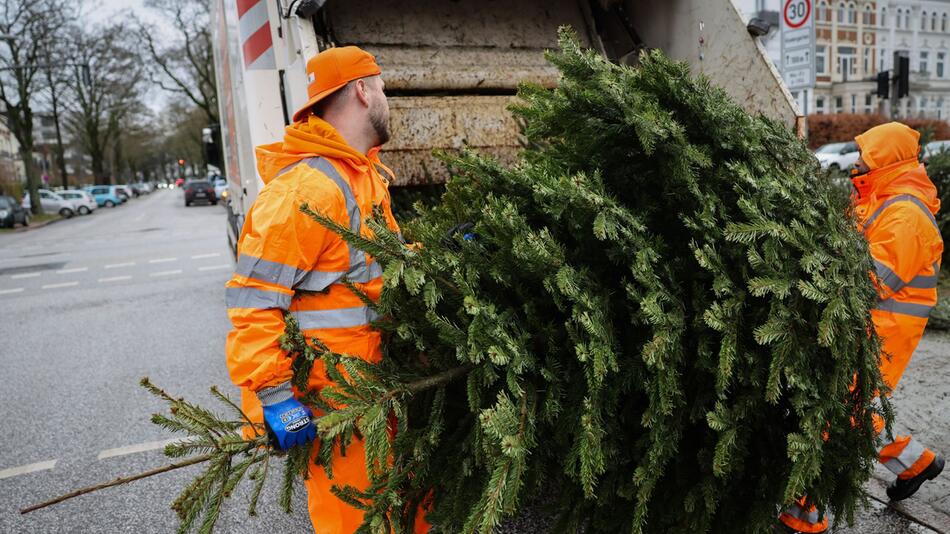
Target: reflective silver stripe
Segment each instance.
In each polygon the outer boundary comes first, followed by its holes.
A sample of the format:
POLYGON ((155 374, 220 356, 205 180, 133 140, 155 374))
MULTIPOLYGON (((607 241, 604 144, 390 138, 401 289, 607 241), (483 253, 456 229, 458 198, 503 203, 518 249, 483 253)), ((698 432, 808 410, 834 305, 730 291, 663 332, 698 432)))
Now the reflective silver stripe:
POLYGON ((367 325, 376 319, 378 315, 375 311, 365 305, 360 307, 307 311, 292 311, 291 313, 296 319, 301 330, 336 328, 346 328, 367 325))
POLYGON ((886 208, 897 202, 906 201, 910 201, 919 207, 924 213, 939 232, 939 227, 933 215, 925 204, 919 199, 912 195, 904 194, 891 198, 886 201, 864 222, 863 226, 865 233, 871 225, 882 213, 886 208))
POLYGON ((934 289, 937 287, 939 279, 940 265, 936 262, 932 263, 933 275, 918 275, 906 285, 909 287, 919 289, 934 289))
POLYGON ((813 524, 819 523, 820 519, 817 508, 813 508, 810 512, 805 510, 795 502, 783 511, 783 513, 800 520, 813 524))
POLYGON ((334 283, 340 280, 346 273, 341 271, 328 272, 320 271, 309 271, 295 287, 295 289, 307 291, 322 291, 334 283))
MULTIPOLYGON (((336 184, 343 194, 350 224, 349 228, 351 232, 359 234, 362 226, 361 213, 353 192, 349 184, 326 158, 311 158, 305 160, 308 165, 324 174, 336 184)), ((366 254, 351 244, 347 243, 350 263, 347 278, 355 282, 365 282, 369 280, 356 280, 359 270, 366 264, 366 254)))
POLYGON ((900 302, 890 298, 879 302, 876 309, 915 317, 928 318, 933 305, 925 305, 913 303, 900 302))
POLYGON ((906 284, 895 272, 886 265, 875 259, 874 261, 877 277, 895 293, 901 290, 906 284))
POLYGON ((912 437, 898 457, 891 459, 884 464, 890 471, 896 475, 900 475, 918 461, 925 452, 924 447, 915 439, 912 437))
POLYGON ((285 310, 289 309, 292 298, 292 295, 283 293, 255 288, 241 287, 227 287, 225 296, 227 308, 273 309, 274 308, 285 310))
POLYGON ((255 279, 275 284, 290 289, 308 272, 296 268, 288 265, 259 258, 245 254, 241 254, 237 263, 236 274, 246 277, 255 279))

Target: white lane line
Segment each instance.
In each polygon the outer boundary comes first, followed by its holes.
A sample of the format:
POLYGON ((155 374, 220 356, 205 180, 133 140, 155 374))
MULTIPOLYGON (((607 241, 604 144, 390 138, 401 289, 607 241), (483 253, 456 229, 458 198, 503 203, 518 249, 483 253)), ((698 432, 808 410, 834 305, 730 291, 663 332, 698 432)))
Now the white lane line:
POLYGON ((179 269, 177 270, 173 270, 151 273, 150 276, 154 277, 169 276, 179 274, 181 274, 183 271, 179 269))
POLYGON ((39 462, 11 468, 0 470, 0 479, 2 479, 25 474, 51 469, 56 465, 57 460, 51 460, 49 461, 39 462))
POLYGON ((162 258, 149 260, 149 264, 163 263, 175 261, 178 259, 174 257, 170 257, 172 258, 162 258))
POLYGON ((28 273, 16 274, 11 276, 12 279, 18 279, 29 278, 38 277, 42 274, 39 272, 30 272, 32 273, 28 273))
POLYGON ((208 253, 210 254, 205 254, 195 255, 191 256, 191 259, 200 259, 218 257, 220 256, 220 253, 208 253))
POLYGON ((0 295, 7 294, 18 293, 24 291, 24 288, 13 288, 15 289, 10 289, 0 290, 0 295))
POLYGON ((98 282, 103 283, 120 281, 132 279, 132 276, 126 275, 124 276, 119 276, 102 278, 98 279, 98 282))
POLYGON ((125 267, 134 266, 136 262, 124 262, 126 263, 109 264, 104 266, 105 269, 109 269, 125 267))
POLYGON ((81 267, 79 268, 73 268, 56 271, 56 274, 66 274, 73 273, 84 272, 88 270, 88 267, 81 267))
POLYGON ((233 267, 229 264, 223 264, 225 265, 221 265, 209 266, 199 267, 198 271, 205 271, 223 269, 229 269, 233 267))
POLYGON ((114 457, 160 449, 162 449, 169 444, 181 441, 180 437, 175 439, 149 442, 104 450, 98 454, 97 459, 101 460, 114 457))
POLYGON ((69 287, 78 286, 79 284, 78 280, 73 282, 68 282, 55 284, 51 284, 43 285, 41 289, 55 289, 69 287))

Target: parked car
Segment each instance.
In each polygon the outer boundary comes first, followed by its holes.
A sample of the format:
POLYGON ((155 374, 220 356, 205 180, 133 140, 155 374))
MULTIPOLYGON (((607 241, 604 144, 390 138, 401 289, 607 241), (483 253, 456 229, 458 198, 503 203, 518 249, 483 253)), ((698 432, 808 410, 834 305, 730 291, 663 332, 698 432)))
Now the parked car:
POLYGON ((138 182, 131 184, 132 189, 140 194, 149 194, 154 190, 151 184, 147 182, 138 182))
POLYGON ((114 207, 121 204, 126 200, 112 190, 112 186, 101 185, 99 186, 92 186, 85 188, 85 191, 93 196, 98 206, 107 207, 114 207))
POLYGON ((926 165, 931 157, 936 154, 944 152, 950 152, 950 140, 943 140, 939 141, 933 141, 924 145, 922 152, 922 162, 926 165))
POLYGON ((201 180, 187 182, 184 187, 185 205, 186 207, 197 201, 206 201, 213 205, 217 205, 217 197, 214 189, 210 182, 201 180))
MULTIPOLYGON (((58 194, 45 189, 39 189, 40 201, 42 208, 45 213, 57 213, 64 218, 70 218, 77 213, 78 207, 74 201, 65 199, 58 194)), ((31 203, 28 191, 24 196, 22 202, 22 206, 26 209, 31 209, 31 203)))
POLYGON ((217 198, 223 201, 226 201, 228 196, 228 184, 227 179, 219 175, 216 175, 210 178, 210 182, 214 188, 214 191, 217 198))
POLYGON ((814 152, 820 164, 822 169, 831 169, 846 170, 853 166, 859 156, 859 149, 856 142, 846 142, 832 143, 821 146, 814 152))
POLYGON ((128 198, 134 198, 140 195, 128 184, 119 184, 114 187, 119 188, 120 194, 124 193, 128 198))
POLYGON ((28 227, 30 220, 30 215, 29 211, 21 206, 13 197, 0 195, 0 227, 6 227, 13 228, 18 223, 28 227))
POLYGON ((119 185, 110 185, 110 191, 121 199, 123 203, 127 201, 132 197, 132 193, 125 188, 125 186, 119 185))
POLYGON ((72 200, 77 206, 78 213, 84 215, 92 213, 98 206, 96 199, 88 192, 80 190, 65 190, 63 191, 57 191, 57 194, 68 200, 72 200))

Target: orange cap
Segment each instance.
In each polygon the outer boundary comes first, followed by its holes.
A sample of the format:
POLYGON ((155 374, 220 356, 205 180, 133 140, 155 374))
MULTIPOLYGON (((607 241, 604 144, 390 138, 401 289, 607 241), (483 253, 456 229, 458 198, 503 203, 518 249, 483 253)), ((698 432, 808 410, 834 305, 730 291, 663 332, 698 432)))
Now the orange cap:
POLYGON ((308 91, 309 100, 303 107, 294 113, 293 121, 297 122, 305 117, 309 108, 322 99, 338 90, 350 81, 369 76, 379 75, 381 71, 375 60, 374 56, 355 46, 333 47, 322 51, 307 62, 306 68, 309 80, 308 91))

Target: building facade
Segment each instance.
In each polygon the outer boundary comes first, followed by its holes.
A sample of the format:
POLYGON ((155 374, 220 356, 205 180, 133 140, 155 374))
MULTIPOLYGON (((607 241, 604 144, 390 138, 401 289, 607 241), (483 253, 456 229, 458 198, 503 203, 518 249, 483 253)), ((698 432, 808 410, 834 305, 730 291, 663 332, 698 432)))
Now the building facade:
MULTIPOLYGON (((816 84, 814 89, 792 92, 804 113, 879 113, 897 118, 920 117, 948 120, 950 114, 950 0, 815 0, 816 48, 815 52, 816 84), (886 69, 893 75, 893 57, 895 50, 911 59, 910 78, 910 96, 902 99, 879 99, 876 95, 876 75, 886 69)), ((736 6, 749 18, 755 17, 774 20, 784 4, 783 0, 735 0, 736 6)), ((779 36, 774 30, 761 40, 781 71, 779 36)))

